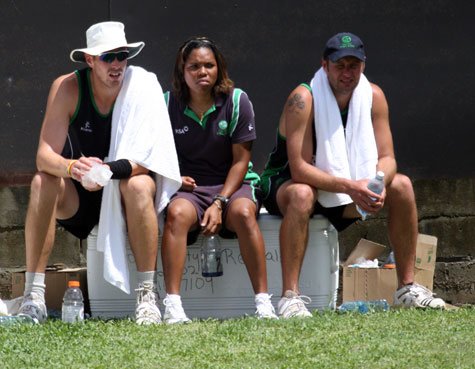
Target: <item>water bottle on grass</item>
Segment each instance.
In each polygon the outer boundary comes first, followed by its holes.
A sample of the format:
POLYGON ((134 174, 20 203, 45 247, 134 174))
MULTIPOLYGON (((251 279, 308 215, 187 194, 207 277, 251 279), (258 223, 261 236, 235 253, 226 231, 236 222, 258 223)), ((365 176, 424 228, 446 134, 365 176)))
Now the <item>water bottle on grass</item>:
MULTIPOLYGON (((380 171, 378 171, 375 178, 371 179, 368 183, 367 188, 371 191, 379 195, 381 194, 384 188, 384 184, 383 180, 384 176, 384 172, 380 171)), ((358 206, 356 206, 358 212, 362 215, 362 219, 365 220, 366 216, 371 215, 364 211, 358 206)), ((373 200, 375 200, 375 198, 371 197, 369 197, 373 200)))
POLYGON ((62 322, 73 323, 80 322, 84 320, 84 306, 83 297, 82 293, 80 289, 80 285, 79 281, 68 281, 68 287, 63 297, 62 312, 62 322))
POLYGON ((364 314, 370 312, 382 311, 386 311, 389 309, 389 305, 385 299, 378 299, 380 300, 366 301, 346 301, 339 307, 338 311, 341 313, 357 311, 364 314))
POLYGON ((35 323, 33 319, 27 316, 0 316, 0 327, 21 324, 31 324, 35 323))

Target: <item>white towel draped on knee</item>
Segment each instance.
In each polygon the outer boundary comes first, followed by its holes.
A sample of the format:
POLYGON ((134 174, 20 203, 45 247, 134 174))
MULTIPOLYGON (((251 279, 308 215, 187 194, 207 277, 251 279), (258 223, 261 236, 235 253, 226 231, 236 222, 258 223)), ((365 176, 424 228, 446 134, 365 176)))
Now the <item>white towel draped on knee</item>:
MULTIPOLYGON (((164 98, 162 89, 154 73, 148 72, 141 67, 129 66, 126 71, 122 87, 115 103, 112 119, 112 127, 110 148, 107 160, 128 159, 148 169, 154 173, 157 191, 155 198, 155 207, 160 220, 160 224, 163 225, 163 212, 170 198, 182 184, 170 121, 164 98)), ((126 225, 121 203, 119 180, 112 180, 104 187, 98 232, 97 245, 98 251, 104 252, 104 279, 125 292, 130 293, 129 273, 126 254, 126 225)))
MULTIPOLYGON (((314 119, 316 138, 316 154, 315 166, 324 171, 336 177, 358 180, 375 177, 378 155, 371 116, 372 98, 372 88, 365 76, 361 74, 360 80, 350 99, 346 128, 346 137, 342 122, 341 114, 335 97, 328 80, 325 70, 321 67, 316 73, 311 82, 315 115, 314 119)), ((342 193, 334 193, 318 190, 318 201, 325 207, 333 207, 353 203, 351 197, 342 193)))

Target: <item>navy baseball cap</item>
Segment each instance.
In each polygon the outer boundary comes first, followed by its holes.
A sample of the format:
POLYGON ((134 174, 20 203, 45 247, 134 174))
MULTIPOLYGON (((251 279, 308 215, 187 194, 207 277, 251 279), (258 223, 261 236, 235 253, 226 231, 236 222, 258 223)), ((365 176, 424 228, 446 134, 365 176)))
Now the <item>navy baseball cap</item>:
POLYGON ((353 34, 349 33, 338 33, 332 37, 328 40, 324 50, 323 57, 332 61, 335 62, 340 59, 347 56, 353 56, 365 62, 365 52, 363 43, 359 37, 353 34))

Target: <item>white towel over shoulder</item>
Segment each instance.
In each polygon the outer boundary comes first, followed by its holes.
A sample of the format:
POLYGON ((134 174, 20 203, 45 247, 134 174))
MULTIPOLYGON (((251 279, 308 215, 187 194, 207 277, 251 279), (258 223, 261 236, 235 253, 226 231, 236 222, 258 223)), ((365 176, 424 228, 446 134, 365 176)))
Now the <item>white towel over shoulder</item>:
MULTIPOLYGON (((349 105, 346 128, 346 138, 342 122, 340 111, 335 97, 329 83, 325 70, 321 67, 316 73, 311 82, 314 102, 316 142, 316 154, 315 166, 333 176, 356 180, 375 177, 378 155, 371 116, 372 100, 372 88, 366 77, 362 74, 359 82, 352 95, 349 105)), ((335 193, 318 190, 318 200, 323 207, 333 207, 348 204, 353 202, 350 196, 342 193, 335 193)))
MULTIPOLYGON (((122 88, 118 96, 113 110, 111 140, 108 160, 128 159, 150 170, 154 174, 157 190, 155 198, 155 207, 160 219, 170 197, 181 187, 181 178, 171 125, 162 90, 155 74, 139 67, 129 66, 126 70, 122 88)), ((129 273, 126 255, 126 224, 122 207, 119 186, 119 180, 112 180, 105 186, 102 200, 97 243, 97 250, 104 252, 104 279, 129 294, 130 292, 129 273)))

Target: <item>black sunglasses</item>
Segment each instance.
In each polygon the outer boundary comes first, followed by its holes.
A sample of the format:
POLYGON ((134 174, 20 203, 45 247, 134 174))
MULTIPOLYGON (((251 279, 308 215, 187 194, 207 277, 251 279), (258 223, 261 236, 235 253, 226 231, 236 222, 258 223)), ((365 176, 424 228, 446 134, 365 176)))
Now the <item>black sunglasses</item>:
POLYGON ((118 52, 110 52, 102 54, 99 56, 100 60, 107 63, 111 63, 117 58, 118 61, 121 62, 128 58, 129 54, 129 51, 120 51, 118 52))

